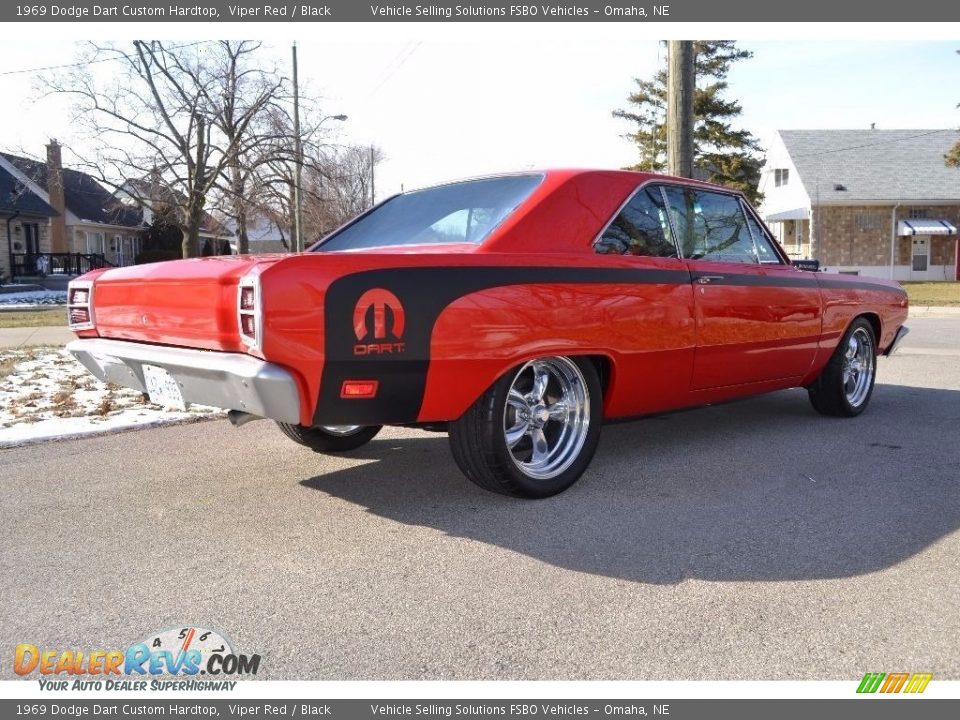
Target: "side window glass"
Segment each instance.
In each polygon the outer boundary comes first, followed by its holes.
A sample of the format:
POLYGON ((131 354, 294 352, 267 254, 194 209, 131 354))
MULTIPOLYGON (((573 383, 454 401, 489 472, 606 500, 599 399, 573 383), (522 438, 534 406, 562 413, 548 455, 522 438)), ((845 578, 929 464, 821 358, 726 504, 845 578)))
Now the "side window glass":
POLYGON ((747 225, 747 219, 736 196, 688 188, 671 187, 667 189, 670 212, 681 241, 684 256, 691 259, 704 259, 727 262, 754 263, 758 262, 750 230, 747 225))
POLYGON ((619 254, 654 257, 677 257, 677 251, 670 229, 659 186, 647 186, 635 194, 597 241, 594 246, 596 252, 603 254, 619 254))
POLYGON ((772 241, 760 225, 750 213, 746 213, 748 226, 753 237, 759 259, 761 263, 782 264, 782 260, 772 245, 772 241))

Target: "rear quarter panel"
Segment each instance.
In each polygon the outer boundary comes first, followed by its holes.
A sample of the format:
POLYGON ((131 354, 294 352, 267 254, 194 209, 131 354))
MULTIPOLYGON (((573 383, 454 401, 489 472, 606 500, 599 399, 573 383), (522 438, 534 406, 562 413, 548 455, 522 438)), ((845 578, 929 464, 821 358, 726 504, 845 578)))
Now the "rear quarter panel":
POLYGON ((692 289, 689 282, 651 283, 625 283, 513 285, 488 289, 456 299, 439 316, 431 337, 431 360, 419 420, 423 422, 456 419, 503 374, 526 360, 553 355, 605 357, 609 374, 604 401, 604 416, 614 418, 653 412, 679 404, 689 385, 695 335, 692 307, 692 289))
POLYGON ((689 275, 678 261, 600 256, 591 254, 546 256, 497 253, 398 255, 320 253, 301 256, 267 269, 262 276, 266 329, 262 355, 295 371, 303 398, 302 424, 364 424, 434 422, 457 419, 503 372, 528 359, 549 354, 598 355, 608 358, 610 374, 605 407, 607 416, 623 416, 674 406, 688 387, 695 335, 689 275), (356 354, 355 310, 359 297, 372 288, 385 288, 401 300, 404 315, 403 352, 383 356, 356 354), (342 399, 339 392, 345 379, 380 381, 377 400, 342 399))

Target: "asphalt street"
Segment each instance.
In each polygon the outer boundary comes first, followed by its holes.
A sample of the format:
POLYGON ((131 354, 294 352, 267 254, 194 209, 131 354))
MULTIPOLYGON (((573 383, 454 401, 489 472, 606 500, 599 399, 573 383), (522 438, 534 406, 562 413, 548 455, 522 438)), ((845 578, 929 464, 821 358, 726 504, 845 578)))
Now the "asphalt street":
POLYGON ((446 435, 389 429, 349 457, 323 457, 293 444, 267 421, 234 428, 223 420, 1 450, 0 646, 7 654, 0 677, 11 677, 13 645, 28 641, 50 649, 122 648, 158 629, 190 623, 220 629, 242 653, 260 653, 263 679, 858 679, 867 671, 927 671, 942 679, 960 679, 960 317, 915 319, 901 355, 880 361, 879 379, 869 411, 853 421, 822 418, 813 412, 803 391, 782 392, 742 402, 605 427, 594 464, 578 484, 560 497, 532 503, 481 492, 459 474, 448 452, 446 435))

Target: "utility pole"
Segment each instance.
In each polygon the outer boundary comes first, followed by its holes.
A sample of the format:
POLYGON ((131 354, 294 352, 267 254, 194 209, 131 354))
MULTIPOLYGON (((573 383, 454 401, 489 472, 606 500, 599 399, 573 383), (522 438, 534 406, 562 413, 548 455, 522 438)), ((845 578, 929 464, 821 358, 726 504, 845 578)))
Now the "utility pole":
POLYGON ((668 82, 667 127, 668 172, 672 175, 689 178, 693 176, 693 139, 694 121, 693 100, 695 88, 695 70, 694 45, 692 41, 677 41, 671 40, 668 44, 668 82))
POLYGON ((370 175, 370 199, 371 201, 370 206, 375 205, 375 149, 373 145, 371 145, 369 151, 370 175))
POLYGON ((302 252, 304 245, 303 241, 302 212, 302 192, 301 188, 303 159, 302 154, 302 143, 300 125, 297 50, 296 42, 293 43, 292 50, 293 101, 294 105, 294 142, 295 164, 293 193, 294 197, 293 238, 294 252, 302 252))

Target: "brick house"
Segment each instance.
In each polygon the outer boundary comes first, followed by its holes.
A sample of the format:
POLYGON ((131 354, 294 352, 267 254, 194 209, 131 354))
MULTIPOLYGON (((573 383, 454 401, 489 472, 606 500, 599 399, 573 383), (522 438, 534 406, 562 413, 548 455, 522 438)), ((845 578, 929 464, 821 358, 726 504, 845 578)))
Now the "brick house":
POLYGON ((54 140, 46 146, 46 162, 0 152, 0 169, 13 177, 55 211, 49 222, 49 237, 40 251, 59 255, 70 254, 101 256, 110 264, 119 266, 133 264, 140 247, 140 232, 143 227, 143 213, 120 202, 91 176, 82 172, 62 166, 60 145, 54 140))
POLYGON ((759 210, 791 258, 815 258, 832 271, 906 280, 960 280, 958 253, 960 249, 960 168, 947 167, 943 157, 960 138, 958 130, 782 130, 777 133, 762 172, 759 188, 764 198, 759 210))
POLYGON ((41 253, 50 253, 50 220, 58 214, 49 204, 33 192, 14 175, 0 167, 0 276, 6 281, 12 280, 15 256, 27 255, 32 258, 41 253))

